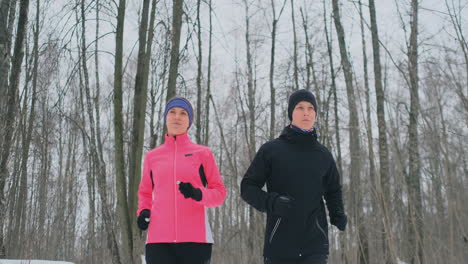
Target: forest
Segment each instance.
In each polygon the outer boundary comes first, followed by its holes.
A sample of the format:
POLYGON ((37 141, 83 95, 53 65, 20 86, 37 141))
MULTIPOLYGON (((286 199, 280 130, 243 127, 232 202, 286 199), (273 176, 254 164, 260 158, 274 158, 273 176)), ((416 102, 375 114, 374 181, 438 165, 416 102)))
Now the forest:
POLYGON ((464 0, 399 0, 387 1, 365 0, 106 0, 0 0, 0 264, 5 259, 43 259, 85 263, 141 263, 146 236, 136 225, 137 192, 145 153, 164 142, 163 114, 166 102, 176 95, 188 98, 194 106, 195 118, 189 132, 192 141, 211 147, 228 193, 224 205, 208 210, 214 237, 212 264, 263 263, 262 253, 265 217, 240 198, 240 182, 259 147, 278 136, 288 123, 287 108, 289 94, 300 89, 310 90, 316 97, 318 106, 316 127, 320 141, 333 153, 341 177, 348 224, 345 233, 329 226, 330 263, 362 264, 373 263, 441 263, 460 264, 468 262, 468 206, 462 204, 468 199, 468 2, 464 0))

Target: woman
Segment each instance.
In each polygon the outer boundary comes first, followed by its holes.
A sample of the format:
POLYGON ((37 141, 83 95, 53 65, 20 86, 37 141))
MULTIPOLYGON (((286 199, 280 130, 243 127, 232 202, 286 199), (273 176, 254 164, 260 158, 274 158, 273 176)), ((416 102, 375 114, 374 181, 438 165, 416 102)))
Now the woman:
POLYGON ((244 200, 259 211, 267 212, 267 220, 264 244, 264 264, 323 264, 327 263, 329 249, 328 238, 328 226, 323 197, 328 209, 331 223, 344 232, 347 221, 344 211, 340 179, 333 157, 329 150, 318 142, 314 125, 316 118, 317 104, 313 94, 305 90, 298 90, 289 97, 288 114, 291 124, 285 127, 279 138, 266 143, 261 146, 246 173, 241 183, 241 195, 244 200), (267 192, 262 189, 266 182, 267 192))
POLYGON ((193 110, 189 100, 176 96, 167 103, 164 114, 164 122, 167 127, 164 144, 147 152, 145 156, 143 173, 138 192, 138 201, 137 222, 140 229, 144 230, 148 229, 146 247, 146 263, 151 264, 159 263, 170 264, 205 264, 210 263, 213 238, 207 216, 206 207, 215 207, 222 204, 226 196, 226 191, 212 152, 208 147, 196 144, 190 141, 187 132, 193 122, 193 110))

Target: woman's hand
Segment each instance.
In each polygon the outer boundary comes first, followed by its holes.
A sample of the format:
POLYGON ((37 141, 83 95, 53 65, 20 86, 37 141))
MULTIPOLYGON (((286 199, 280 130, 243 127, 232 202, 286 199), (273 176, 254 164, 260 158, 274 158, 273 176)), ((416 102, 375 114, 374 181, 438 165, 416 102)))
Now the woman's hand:
POLYGON ((189 198, 191 198, 196 201, 201 201, 202 199, 202 193, 200 189, 198 188, 193 187, 193 185, 192 184, 188 182, 189 183, 182 182, 178 182, 179 186, 179 191, 183 194, 186 199, 189 198))

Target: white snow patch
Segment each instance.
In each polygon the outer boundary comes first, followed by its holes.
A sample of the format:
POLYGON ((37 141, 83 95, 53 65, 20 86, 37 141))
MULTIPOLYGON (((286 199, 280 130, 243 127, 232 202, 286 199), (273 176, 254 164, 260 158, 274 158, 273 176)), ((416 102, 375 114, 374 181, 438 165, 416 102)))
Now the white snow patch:
POLYGON ((398 258, 397 260, 398 264, 408 264, 408 263, 403 261, 398 258))
POLYGON ((16 259, 0 259, 0 264, 75 264, 71 262, 59 261, 41 260, 34 260, 16 259))

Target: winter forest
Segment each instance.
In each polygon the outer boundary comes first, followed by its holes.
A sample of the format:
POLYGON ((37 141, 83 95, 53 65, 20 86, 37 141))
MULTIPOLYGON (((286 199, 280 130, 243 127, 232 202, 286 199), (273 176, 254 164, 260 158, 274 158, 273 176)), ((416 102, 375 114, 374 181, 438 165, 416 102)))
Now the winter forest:
POLYGON ((212 264, 261 264, 265 216, 246 204, 240 197, 239 183, 261 144, 276 137, 289 122, 287 115, 287 98, 294 90, 307 89, 315 94, 318 106, 317 129, 320 141, 334 154, 342 180, 345 206, 349 222, 345 233, 330 225, 330 263, 468 263, 468 257, 468 122, 468 2, 464 0, 172 0, 0 0, 0 259, 43 259, 87 263, 141 263, 146 235, 136 225, 137 190, 140 180, 144 153, 162 143, 164 136, 163 112, 166 101, 176 95, 187 97, 195 108, 195 120, 188 133, 193 141, 211 147, 228 192, 224 205, 208 211, 215 239, 212 264))

